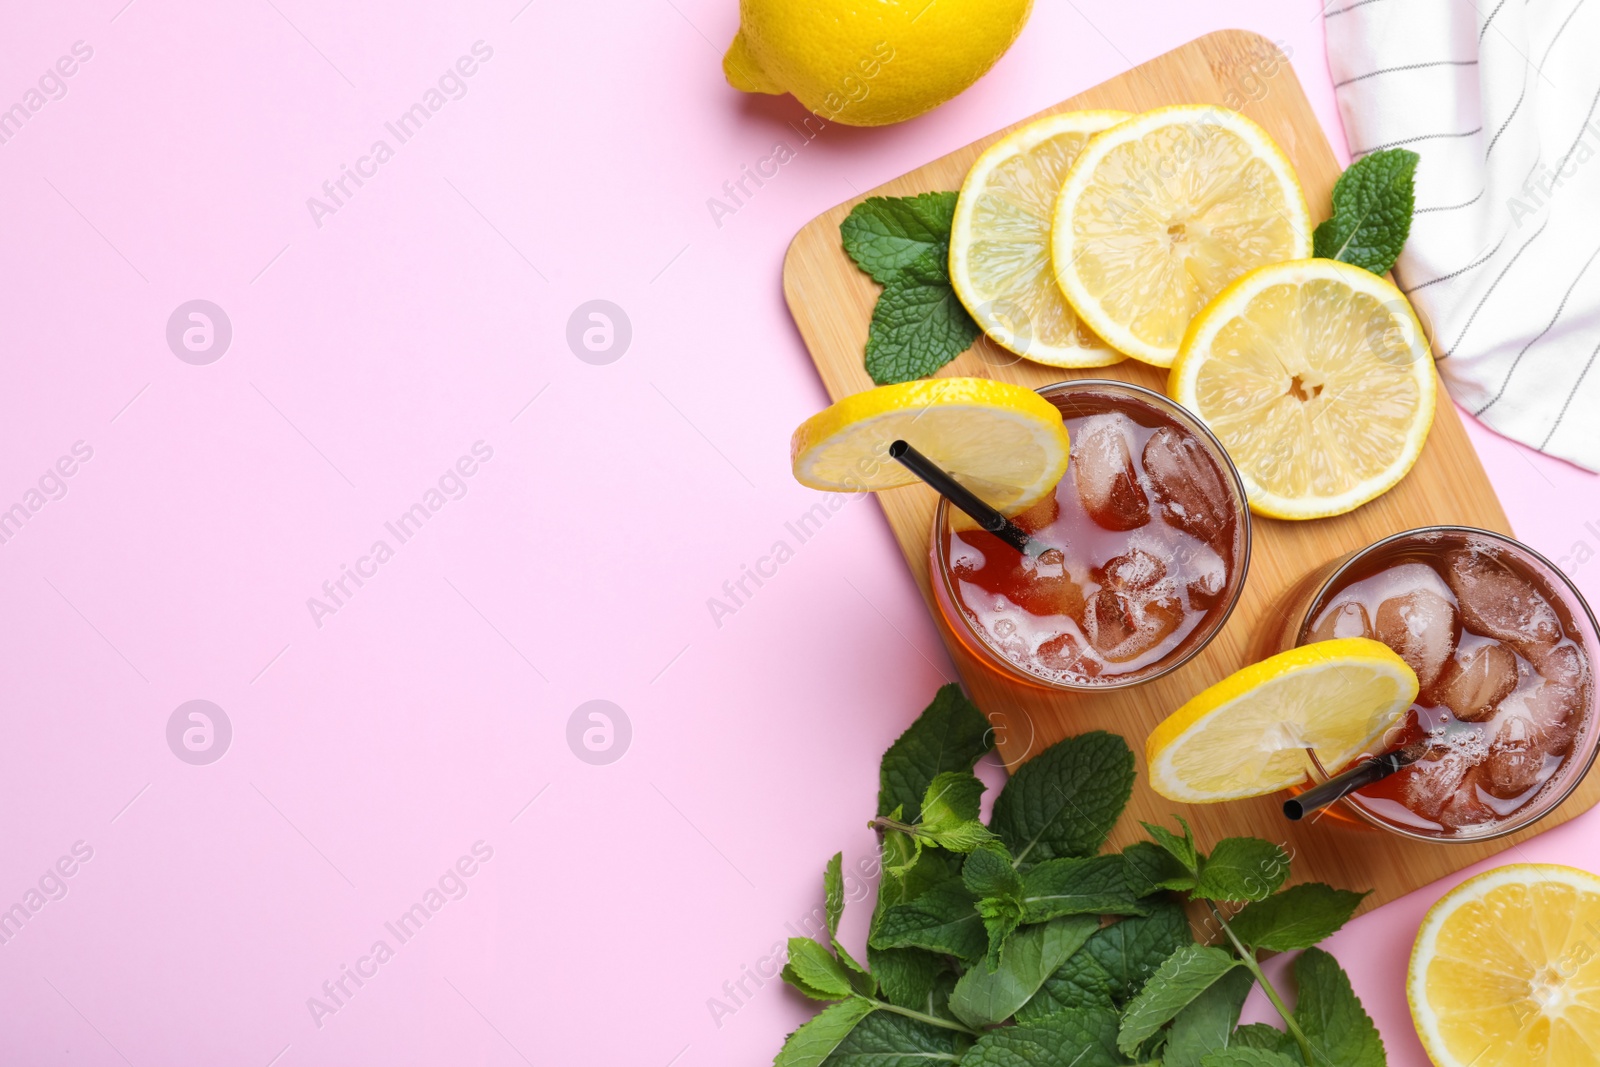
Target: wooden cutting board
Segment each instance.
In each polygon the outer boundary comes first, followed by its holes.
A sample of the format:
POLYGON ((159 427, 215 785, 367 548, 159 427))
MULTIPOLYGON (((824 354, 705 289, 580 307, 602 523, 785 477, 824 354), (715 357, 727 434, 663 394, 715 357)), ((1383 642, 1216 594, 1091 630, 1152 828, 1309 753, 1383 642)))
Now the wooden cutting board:
MULTIPOLYGON (((1443 387, 1438 411, 1425 451, 1409 476, 1387 495, 1345 516, 1300 524, 1255 518, 1248 585, 1228 623, 1204 651, 1167 677, 1121 692, 1080 696, 1055 694, 1018 684, 980 666, 951 634, 929 598, 928 547, 936 495, 921 485, 879 494, 879 500, 970 695, 996 724, 1000 753, 1010 767, 1064 736, 1099 728, 1121 733, 1139 757, 1139 775, 1128 811, 1112 837, 1120 845, 1143 836, 1138 820, 1170 824, 1174 811, 1190 820, 1203 847, 1225 836, 1249 834, 1281 843, 1294 859, 1294 878, 1374 891, 1364 906, 1374 907, 1508 848, 1512 843, 1573 817, 1600 801, 1600 776, 1589 777, 1576 794, 1534 829, 1514 837, 1475 844, 1427 844, 1325 819, 1291 824, 1281 815, 1281 797, 1199 806, 1176 804, 1146 787, 1142 753, 1149 729, 1194 694, 1257 657, 1264 632, 1289 587, 1323 563, 1398 531, 1446 521, 1510 533, 1509 523, 1443 387)), ((1046 114, 1075 109, 1114 108, 1135 112, 1176 103, 1214 103, 1236 108, 1265 128, 1295 163, 1316 221, 1326 216, 1339 166, 1289 64, 1270 40, 1231 29, 1210 34, 881 186, 818 217, 798 232, 785 259, 784 282, 787 303, 830 395, 836 399, 873 386, 863 367, 863 350, 878 289, 842 252, 838 225, 861 198, 957 189, 979 153, 1011 130, 1046 114)), ((981 336, 977 345, 941 371, 940 376, 983 376, 1034 387, 1071 377, 1113 377, 1164 391, 1166 372, 1131 361, 1097 371, 1063 371, 1019 361, 981 336)))

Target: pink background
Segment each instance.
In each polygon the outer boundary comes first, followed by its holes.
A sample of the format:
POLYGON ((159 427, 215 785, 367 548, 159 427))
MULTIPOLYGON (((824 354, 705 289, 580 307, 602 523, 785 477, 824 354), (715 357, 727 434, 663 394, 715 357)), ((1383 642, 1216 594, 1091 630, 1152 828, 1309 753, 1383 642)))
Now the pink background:
MULTIPOLYGON (((715 1021, 707 1004, 818 904, 821 865, 838 848, 850 865, 870 857, 876 758, 952 671, 875 507, 847 506, 719 627, 706 605, 815 501, 788 476, 787 433, 825 399, 780 298, 780 262, 791 234, 826 207, 1210 30, 1240 25, 1282 42, 1335 146, 1343 147, 1314 3, 1041 3, 1018 44, 976 88, 932 114, 893 129, 827 129, 719 227, 706 201, 793 133, 794 101, 742 98, 723 83, 718 60, 737 23, 733 0, 374 2, 97 0, 9 7, 0 36, 0 107, 16 102, 79 40, 94 54, 0 151, 0 193, 10 205, 0 262, 7 388, 0 392, 0 510, 20 501, 78 440, 94 453, 0 550, 5 741, 0 754, 0 908, 20 900, 79 840, 94 854, 0 951, 0 1061, 9 1064, 745 1064, 767 1062, 807 1009, 773 981, 715 1021), (318 227, 306 205, 402 113, 480 39, 494 52, 449 102, 318 227), (478 840, 494 851, 452 900, 319 1027, 306 1003, 368 948, 478 840), (479 440, 494 456, 319 627, 306 604, 377 539, 479 440), (231 348, 205 367, 179 361, 163 336, 172 310, 197 297, 222 306, 234 328, 231 348), (568 315, 593 298, 616 302, 632 321, 632 345, 609 366, 581 362, 565 343, 568 315), (167 719, 192 698, 223 707, 235 734, 222 760, 192 767, 168 750, 167 719), (624 708, 634 732, 624 759, 594 767, 568 749, 567 719, 591 698, 624 708)), ((1476 430, 1473 436, 1520 534, 1599 595, 1600 499, 1593 477, 1476 430)), ((1357 921, 1332 944, 1384 1032, 1393 1064, 1422 1065, 1401 990, 1412 933, 1440 884, 1357 921)), ((1503 857, 1581 863, 1600 841, 1591 815, 1503 857)), ((847 921, 858 946, 865 907, 847 921)))

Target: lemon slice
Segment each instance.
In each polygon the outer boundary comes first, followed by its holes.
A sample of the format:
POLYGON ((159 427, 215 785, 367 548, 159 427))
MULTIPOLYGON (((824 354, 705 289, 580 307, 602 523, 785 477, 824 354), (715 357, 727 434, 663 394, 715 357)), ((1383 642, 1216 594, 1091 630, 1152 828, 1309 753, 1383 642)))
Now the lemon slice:
POLYGON ((799 425, 790 441, 794 477, 811 488, 834 491, 882 490, 914 483, 918 479, 887 454, 890 443, 904 439, 995 508, 1016 515, 1049 496, 1067 468, 1070 441, 1060 412, 1050 401, 1024 387, 982 378, 946 378, 885 385, 843 399, 799 425))
POLYGON ((1091 329, 1118 350, 1155 366, 1170 367, 1190 319, 1230 282, 1255 266, 1312 254, 1311 228, 1304 196, 1289 160, 1261 128, 1232 110, 1216 106, 1188 105, 1149 111, 1092 139, 1069 168, 1055 208, 1052 231, 1054 268, 1061 291, 1091 329))
POLYGON ((1593 1067, 1600 1062, 1600 955, 1594 944, 1600 926, 1600 876, 1570 867, 1544 864, 1515 864, 1488 871, 1464 882, 1435 904, 1423 921, 1411 957, 1407 987, 1412 1016, 1424 1048, 1436 1067, 1593 1067))
POLYGON ((1036 121, 993 144, 977 159, 963 183, 953 220, 949 264, 952 285, 964 306, 994 343, 1035 362, 1067 368, 1104 367, 1126 359, 1085 327, 1063 297, 1051 269, 1050 232, 1054 206, 1065 172, 1093 135, 1132 117, 1124 111, 1099 110, 1061 113, 1036 121))
POLYGON ((1274 518, 1305 519, 1346 513, 1395 486, 1414 464, 1423 447, 1435 410, 1436 376, 1428 341, 1405 296, 1386 280, 1346 263, 1314 259, 1260 267, 1233 283, 1193 321, 1169 378, 1168 394, 1200 417, 1221 439, 1243 478, 1252 511, 1274 518))
POLYGON ((1341 638, 1297 647, 1245 668, 1198 694, 1156 727, 1147 740, 1146 755, 1152 789, 1171 800, 1204 803, 1270 794, 1303 782, 1310 767, 1306 749, 1313 749, 1324 767, 1341 767, 1366 751, 1407 711, 1419 691, 1416 675, 1397 654, 1379 642, 1365 638, 1341 638))

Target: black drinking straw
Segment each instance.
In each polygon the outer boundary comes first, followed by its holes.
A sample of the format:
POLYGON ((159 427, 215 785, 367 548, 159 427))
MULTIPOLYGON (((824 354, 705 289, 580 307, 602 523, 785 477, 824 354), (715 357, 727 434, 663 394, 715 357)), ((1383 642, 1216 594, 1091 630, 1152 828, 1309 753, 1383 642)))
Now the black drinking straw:
POLYGON ((1297 821, 1354 791, 1388 777, 1419 759, 1425 750, 1425 746, 1412 744, 1365 760, 1349 770, 1284 802, 1283 809, 1285 816, 1292 821, 1297 821))
POLYGON ((1025 555, 1037 558, 1050 549, 982 500, 945 471, 903 440, 896 440, 889 447, 889 455, 990 532, 1025 555))

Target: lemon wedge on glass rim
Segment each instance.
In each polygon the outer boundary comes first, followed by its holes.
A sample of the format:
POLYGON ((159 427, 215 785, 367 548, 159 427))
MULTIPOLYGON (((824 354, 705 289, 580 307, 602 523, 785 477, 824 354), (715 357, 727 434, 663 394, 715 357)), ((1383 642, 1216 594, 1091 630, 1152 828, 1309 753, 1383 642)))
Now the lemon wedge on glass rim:
POLYGON ((1184 105, 1150 110, 1093 138, 1069 168, 1053 213, 1052 263, 1063 295, 1093 331, 1118 350, 1155 366, 1170 367, 1190 319, 1230 282, 1253 267, 1312 254, 1312 232, 1304 194, 1289 160, 1263 129, 1236 112, 1217 105, 1184 105))
POLYGON ((888 489, 918 482, 916 476, 888 455, 889 445, 903 439, 992 506, 1009 515, 1019 514, 1051 494, 1067 468, 1070 443, 1061 412, 1049 400, 1022 386, 981 378, 938 378, 882 386, 846 397, 801 423, 790 440, 794 477, 806 486, 825 491, 855 492, 888 489))
POLYGON ((1346 513, 1392 488, 1410 470, 1423 449, 1436 407, 1436 374, 1428 340, 1406 297, 1386 280, 1355 266, 1326 259, 1309 259, 1260 267, 1235 281, 1192 321, 1169 376, 1168 394, 1202 419, 1221 440, 1243 478, 1252 511, 1272 518, 1309 519, 1346 513))
POLYGON ((1314 750, 1322 766, 1340 768, 1367 751, 1405 714, 1419 691, 1415 672, 1389 647, 1368 638, 1342 638, 1299 646, 1244 668, 1195 696, 1157 726, 1146 741, 1146 758, 1151 787, 1167 799, 1191 803, 1205 803, 1271 794, 1303 782, 1310 768, 1307 749, 1314 750))
POLYGON ((1433 1064, 1443 1067, 1590 1067, 1600 1061, 1600 957, 1594 946, 1600 924, 1600 876, 1569 866, 1521 863, 1494 869, 1463 882, 1432 907, 1420 927, 1409 965, 1407 996, 1418 1035, 1433 1064))
POLYGON ((991 341, 1036 363, 1069 368, 1102 367, 1127 358, 1093 334, 1068 304, 1055 281, 1051 260, 1051 230, 1054 207, 1065 173, 1093 135, 1129 119, 1131 114, 1113 109, 1068 112, 1047 116, 1011 133, 986 149, 969 170, 961 189, 952 224, 949 263, 950 280, 960 300, 991 341))

